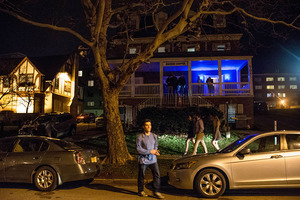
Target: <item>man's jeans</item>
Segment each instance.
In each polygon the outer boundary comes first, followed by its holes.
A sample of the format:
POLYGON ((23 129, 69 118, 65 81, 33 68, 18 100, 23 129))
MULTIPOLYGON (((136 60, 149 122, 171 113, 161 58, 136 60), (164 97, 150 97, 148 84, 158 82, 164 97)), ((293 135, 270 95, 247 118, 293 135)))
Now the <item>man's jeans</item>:
POLYGON ((158 192, 160 187, 160 174, 159 169, 157 161, 156 163, 148 165, 143 164, 139 164, 138 182, 138 192, 144 191, 144 185, 145 171, 147 167, 149 167, 152 173, 153 179, 153 187, 154 191, 152 192, 158 192))

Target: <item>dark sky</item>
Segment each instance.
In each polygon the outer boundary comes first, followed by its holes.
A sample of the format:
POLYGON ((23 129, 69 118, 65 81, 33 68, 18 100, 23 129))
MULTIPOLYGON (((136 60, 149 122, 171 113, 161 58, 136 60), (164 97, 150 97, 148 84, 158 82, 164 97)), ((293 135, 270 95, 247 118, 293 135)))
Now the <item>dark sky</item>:
MULTIPOLYGON (((24 53, 29 56, 54 55, 66 54, 71 52, 76 49, 81 43, 78 39, 66 33, 48 30, 49 29, 35 27, 21 22, 0 12, 0 54, 16 52, 24 53)), ((292 73, 300 73, 300 31, 296 31, 285 40, 280 38, 274 39, 270 37, 265 43, 263 48, 258 49, 257 54, 253 53, 253 73, 283 72, 292 73)))

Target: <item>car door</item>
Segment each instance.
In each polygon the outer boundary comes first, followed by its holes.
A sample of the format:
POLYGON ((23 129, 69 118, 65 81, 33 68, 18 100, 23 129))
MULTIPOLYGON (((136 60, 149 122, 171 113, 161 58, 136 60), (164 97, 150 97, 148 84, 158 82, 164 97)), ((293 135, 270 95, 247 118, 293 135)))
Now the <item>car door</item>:
POLYGON ((20 138, 15 144, 11 152, 8 153, 6 158, 5 169, 5 177, 7 181, 18 182, 30 182, 31 180, 31 175, 33 171, 37 168, 45 152, 44 151, 40 151, 43 141, 38 139, 32 138, 20 138))
POLYGON ((280 150, 280 139, 279 135, 272 135, 259 138, 249 144, 245 148, 250 149, 251 153, 240 156, 237 155, 233 157, 232 162, 232 172, 234 184, 237 187, 262 187, 270 185, 286 184, 286 173, 284 156, 284 152, 280 150))
POLYGON ((287 150, 285 153, 286 168, 287 174, 287 183, 290 184, 300 184, 300 172, 299 168, 300 158, 300 134, 295 134, 286 134, 287 150))
POLYGON ((15 139, 11 138, 9 139, 1 139, 0 142, 0 183, 1 181, 4 182, 5 180, 5 167, 6 157, 8 153, 12 147, 13 143, 14 143, 15 139))

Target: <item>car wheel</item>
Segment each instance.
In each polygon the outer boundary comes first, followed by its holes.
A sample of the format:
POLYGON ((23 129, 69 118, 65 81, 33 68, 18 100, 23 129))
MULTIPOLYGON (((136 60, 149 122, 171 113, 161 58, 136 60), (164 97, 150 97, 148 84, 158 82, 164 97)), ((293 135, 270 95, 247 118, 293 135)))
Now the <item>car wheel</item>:
POLYGON ((55 171, 51 168, 46 166, 39 168, 36 172, 34 176, 34 183, 37 189, 43 191, 51 191, 55 189, 57 185, 57 175, 55 171))
POLYGON ((206 169, 199 173, 196 179, 195 184, 195 188, 198 193, 203 197, 208 198, 216 198, 220 196, 225 192, 226 186, 226 181, 223 175, 223 174, 216 170, 212 169, 206 169))

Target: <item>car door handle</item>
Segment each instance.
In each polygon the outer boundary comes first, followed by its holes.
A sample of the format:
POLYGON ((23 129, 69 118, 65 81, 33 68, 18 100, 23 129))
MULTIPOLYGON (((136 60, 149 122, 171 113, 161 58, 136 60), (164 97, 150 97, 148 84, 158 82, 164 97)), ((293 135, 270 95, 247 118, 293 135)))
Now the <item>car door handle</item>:
POLYGON ((274 155, 270 157, 272 158, 270 159, 276 159, 284 157, 281 155, 274 155))
POLYGON ((39 159, 39 157, 33 157, 34 161, 35 160, 39 159))

